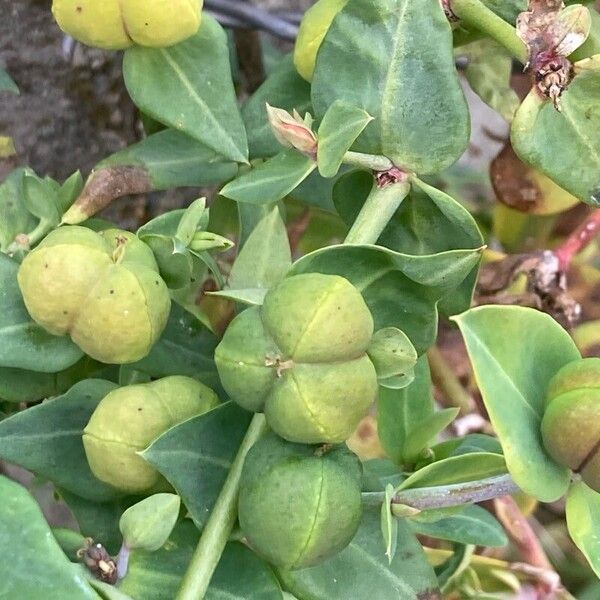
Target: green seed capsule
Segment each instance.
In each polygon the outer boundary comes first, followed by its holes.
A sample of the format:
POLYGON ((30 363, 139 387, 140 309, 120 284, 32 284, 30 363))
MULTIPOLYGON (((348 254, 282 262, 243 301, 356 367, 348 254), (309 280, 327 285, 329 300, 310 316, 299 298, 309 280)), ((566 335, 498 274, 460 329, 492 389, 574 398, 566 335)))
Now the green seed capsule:
POLYGON ((170 376, 149 383, 126 386, 113 391, 101 400, 84 431, 83 442, 90 469, 98 479, 124 492, 135 493, 164 489, 168 486, 159 473, 138 454, 149 446, 151 442, 171 427, 187 419, 204 413, 218 404, 218 398, 210 388, 191 378, 182 376, 170 376))
POLYGON ((542 422, 542 435, 545 447, 554 460, 580 474, 583 480, 596 491, 600 491, 600 358, 588 358, 570 363, 558 372, 550 382, 546 398, 546 408, 542 422))
POLYGON ((302 443, 339 443, 348 438, 375 399, 378 387, 375 369, 366 352, 373 333, 373 322, 370 312, 358 290, 342 277, 318 274, 304 274, 288 278, 268 292, 262 307, 253 307, 244 311, 233 320, 216 350, 215 359, 224 388, 232 399, 248 410, 264 412, 271 428, 287 440, 302 443))
POLYGON ((247 456, 242 475, 238 508, 240 525, 251 546, 271 563, 287 569, 297 569, 317 564, 346 547, 357 531, 362 514, 361 497, 361 480, 362 470, 359 460, 344 445, 327 448, 290 443, 270 433, 255 445, 247 456))

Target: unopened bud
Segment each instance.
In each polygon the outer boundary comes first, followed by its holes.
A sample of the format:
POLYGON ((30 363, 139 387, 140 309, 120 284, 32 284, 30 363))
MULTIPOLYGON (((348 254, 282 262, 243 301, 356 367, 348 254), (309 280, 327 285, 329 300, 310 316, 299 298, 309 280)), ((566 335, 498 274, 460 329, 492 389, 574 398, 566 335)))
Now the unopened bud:
POLYGON ((295 109, 291 115, 287 110, 273 107, 268 104, 266 106, 269 122, 273 132, 278 141, 283 145, 287 147, 292 147, 309 156, 315 159, 317 151, 317 137, 311 128, 313 119, 308 112, 303 119, 295 109))

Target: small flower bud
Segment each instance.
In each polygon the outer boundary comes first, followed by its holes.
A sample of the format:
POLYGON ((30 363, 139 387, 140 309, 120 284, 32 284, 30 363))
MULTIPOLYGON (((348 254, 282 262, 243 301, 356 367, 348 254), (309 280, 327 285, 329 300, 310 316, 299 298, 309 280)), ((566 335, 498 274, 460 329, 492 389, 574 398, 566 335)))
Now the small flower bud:
POLYGON ((309 156, 316 159, 317 147, 317 137, 311 128, 313 119, 311 115, 307 113, 303 119, 295 109, 292 114, 285 110, 271 106, 266 104, 268 119, 274 134, 278 141, 283 145, 287 147, 292 147, 309 156))

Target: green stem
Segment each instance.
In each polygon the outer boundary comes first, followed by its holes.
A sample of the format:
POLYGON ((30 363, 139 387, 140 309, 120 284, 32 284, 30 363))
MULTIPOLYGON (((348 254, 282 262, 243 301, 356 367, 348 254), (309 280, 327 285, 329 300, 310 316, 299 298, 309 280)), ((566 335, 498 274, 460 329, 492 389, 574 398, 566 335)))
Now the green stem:
POLYGON ((384 156, 367 154, 349 151, 344 155, 343 162, 346 164, 363 168, 375 171, 387 171, 395 167, 391 160, 384 156))
MULTIPOLYGON (((509 475, 501 475, 480 480, 450 485, 402 490, 396 493, 392 500, 392 510, 395 503, 421 510, 445 508, 480 502, 515 493, 520 490, 509 475)), ((378 505, 385 501, 385 492, 362 493, 363 503, 378 505)))
POLYGON ((203 599, 208 588, 214 571, 217 565, 237 519, 237 503, 241 473, 246 455, 255 442, 265 433, 267 427, 265 418, 263 414, 256 414, 252 420, 229 471, 228 475, 202 533, 201 537, 184 577, 179 591, 176 600, 199 600, 203 599))
POLYGON ((365 203, 345 239, 344 244, 375 244, 383 231, 398 208, 410 191, 410 182, 400 182, 392 183, 380 187, 375 183, 365 203))
POLYGON ((463 415, 473 412, 475 408, 475 403, 473 399, 460 382, 458 378, 448 364, 440 351, 436 346, 432 346, 428 351, 428 359, 431 371, 433 381, 442 393, 449 406, 459 408, 463 415))
POLYGON ((479 0, 450 0, 450 6, 452 11, 456 16, 467 24, 483 32, 495 40, 510 52, 511 55, 524 64, 526 64, 528 59, 528 52, 524 43, 517 35, 515 28, 501 18, 492 11, 479 0))

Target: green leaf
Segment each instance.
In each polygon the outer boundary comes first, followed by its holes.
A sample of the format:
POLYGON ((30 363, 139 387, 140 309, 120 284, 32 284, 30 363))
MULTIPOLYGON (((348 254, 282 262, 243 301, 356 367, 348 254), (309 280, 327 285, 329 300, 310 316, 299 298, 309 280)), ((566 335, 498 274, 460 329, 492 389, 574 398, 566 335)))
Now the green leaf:
POLYGON ((161 337, 145 358, 128 366, 133 369, 145 372, 155 378, 165 377, 171 375, 184 375, 198 379, 219 393, 221 387, 220 382, 214 361, 214 350, 218 342, 214 334, 194 316, 179 305, 173 304, 167 325, 161 337))
POLYGON ((244 289, 233 289, 231 290, 227 289, 214 292, 208 292, 209 295, 226 298, 249 306, 255 306, 262 305, 268 289, 266 288, 246 288, 244 289))
POLYGON ((199 140, 226 158, 238 162, 247 162, 248 152, 246 135, 238 108, 230 74, 229 55, 226 34, 214 18, 204 13, 198 33, 182 42, 167 48, 149 48, 135 45, 124 53, 123 72, 126 86, 134 103, 143 111, 152 117, 199 140))
POLYGON ((433 487, 479 480, 507 473, 505 460, 501 454, 479 452, 450 457, 425 466, 414 473, 400 484, 398 490, 413 488, 433 487))
POLYGON ((385 498, 381 508, 381 528, 384 540, 385 548, 385 553, 388 558, 390 565, 396 553, 398 538, 398 522, 391 511, 391 502, 394 495, 394 485, 388 484, 385 490, 385 498))
POLYGON ((424 354, 417 362, 415 368, 415 380, 406 388, 399 390, 380 388, 378 403, 378 433, 380 441, 388 456, 398 464, 403 465, 411 465, 425 447, 418 448, 415 454, 414 442, 411 454, 406 444, 413 433, 420 430, 421 424, 434 415, 434 405, 432 391, 432 385, 427 358, 424 354))
POLYGON ((339 275, 348 279, 362 294, 373 315, 376 330, 386 327, 397 327, 406 333, 417 351, 421 353, 433 343, 437 332, 437 304, 440 299, 457 287, 479 262, 481 252, 474 250, 462 250, 426 256, 415 256, 399 253, 382 247, 366 245, 338 245, 321 249, 304 256, 294 264, 289 274, 316 272, 339 275))
POLYGON ((111 499, 119 494, 114 489, 101 482, 94 477, 88 465, 82 441, 82 433, 98 403, 105 395, 116 387, 114 383, 96 379, 89 379, 76 384, 67 393, 18 413, 0 422, 0 457, 32 471, 36 474, 50 480, 58 486, 85 498, 99 501, 111 499))
POLYGON ((135 549, 146 550, 150 552, 156 551, 164 545, 170 536, 178 518, 181 503, 179 498, 176 494, 160 493, 148 497, 128 508, 120 518, 119 527, 123 537, 123 542, 131 550, 135 549))
POLYGON ((475 452, 488 452, 502 454, 502 448, 497 438, 488 435, 475 433, 477 434, 469 434, 460 438, 453 438, 440 443, 432 447, 433 452, 436 460, 439 460, 453 456, 475 452))
POLYGON ((475 505, 463 507, 460 512, 432 522, 420 521, 420 514, 407 521, 415 533, 429 537, 451 541, 463 544, 469 544, 493 547, 505 546, 508 542, 506 535, 501 525, 487 510, 475 505))
POLYGON ((519 487, 528 494, 547 502, 556 500, 566 492, 569 479, 568 470, 555 463, 546 452, 541 439, 540 426, 544 408, 544 398, 548 381, 562 366, 581 357, 569 335, 550 316, 530 308, 485 306, 462 313, 456 320, 464 338, 478 385, 494 428, 502 444, 509 471, 519 487))
POLYGON ((236 201, 257 204, 262 204, 275 202, 283 198, 295 189, 316 167, 316 163, 310 158, 293 149, 289 149, 280 153, 230 182, 221 190, 221 194, 236 201))
POLYGON ((154 190, 165 190, 173 187, 194 186, 202 186, 227 181, 236 175, 238 167, 235 162, 228 160, 208 145, 174 129, 167 129, 151 135, 139 142, 131 145, 101 161, 95 168, 92 177, 99 178, 102 170, 112 167, 125 167, 130 166, 142 168, 146 173, 154 190))
POLYGON ((52 335, 32 321, 25 307, 17 281, 18 263, 0 252, 0 366, 27 369, 43 372, 55 372, 68 368, 83 356, 83 352, 66 336, 61 337, 52 335))
POLYGON ((88 599, 99 600, 99 596, 91 589, 77 567, 69 561, 56 541, 38 505, 22 486, 0 475, 0 548, 5 560, 0 561, 0 576, 2 595, 6 599, 49 600, 81 600, 88 599))
POLYGON ((600 72, 591 70, 578 73, 561 97, 562 112, 557 112, 551 102, 544 101, 534 89, 522 103, 516 114, 511 131, 512 146, 521 160, 542 172, 561 187, 588 204, 600 205, 600 113, 597 109, 600 95, 600 72))
POLYGON ((379 516, 378 512, 368 509, 364 512, 362 522, 357 534, 346 549, 317 566, 294 571, 279 571, 280 577, 286 589, 299 598, 314 600, 347 600, 351 598, 375 598, 379 600, 441 600, 434 573, 427 561, 422 548, 407 524, 403 521, 398 521, 397 550, 392 562, 388 563, 381 540, 379 516))
POLYGON ((23 233, 28 233, 33 230, 38 221, 26 208, 23 199, 23 185, 22 185, 24 174, 29 170, 20 168, 12 171, 0 185, 0 251, 5 251, 10 245, 18 234, 23 233))
POLYGON ((179 494, 195 522, 200 526, 205 522, 225 480, 232 461, 249 425, 251 415, 231 402, 227 402, 208 412, 185 422, 170 429, 161 436, 143 453, 143 457, 166 477, 179 494))
POLYGON ((568 531, 574 542, 584 555, 597 576, 600 577, 600 540, 598 533, 600 526, 600 494, 590 488, 582 481, 576 481, 571 486, 567 495, 566 504, 566 515, 568 531))
POLYGON ((232 267, 227 286, 233 290, 251 288, 267 289, 282 281, 292 264, 290 247, 285 224, 281 216, 279 208, 275 205, 270 210, 255 226, 238 255, 232 267))
MULTIPOLYGON (((412 178, 412 186, 408 197, 404 199, 399 208, 378 240, 379 244, 397 252, 424 255, 459 249, 476 249, 483 246, 483 238, 475 221, 468 211, 449 195, 416 178, 412 178)), ((372 187, 372 176, 364 171, 353 171, 340 178, 334 187, 333 196, 336 207, 341 217, 349 226, 354 222, 372 187)), ((440 312, 450 315, 467 310, 470 306, 478 268, 477 264, 456 290, 452 290, 440 304, 440 312)))
POLYGON ((25 172, 22 180, 24 205, 28 209, 30 213, 47 223, 50 227, 56 227, 60 222, 62 215, 59 205, 59 186, 55 181, 48 178, 42 179, 33 173, 25 172))
MULTIPOLYGON (((178 524, 167 543, 158 552, 132 551, 130 559, 128 573, 119 586, 119 590, 127 594, 135 600, 164 600, 176 597, 181 580, 197 544, 199 533, 192 523, 188 521, 178 524)), ((235 542, 227 544, 211 581, 204 600, 281 600, 281 590, 271 570, 262 560, 242 544, 235 542)))
POLYGON ((334 177, 338 172, 342 164, 344 156, 361 133, 372 119, 370 115, 362 109, 348 104, 341 100, 337 100, 326 110, 318 130, 318 142, 317 163, 320 174, 324 177, 334 177))
POLYGON ((474 92, 489 106, 501 115, 510 124, 520 103, 517 93, 511 88, 510 83, 512 72, 512 58, 502 46, 493 40, 486 38, 474 42, 460 48, 459 54, 467 57, 469 62, 464 72, 466 78, 474 92))
POLYGON ((371 340, 367 353, 375 367, 380 384, 384 387, 399 389, 408 386, 414 378, 414 368, 417 361, 417 353, 409 339, 400 329, 393 327, 388 327, 375 332, 371 340))
POLYGON ((526 11, 528 6, 527 0, 481 0, 485 5, 496 14, 512 25, 514 26, 519 13, 526 11))
POLYGON ((281 151, 281 145, 276 139, 269 124, 265 107, 266 103, 291 112, 295 108, 301 115, 312 111, 310 96, 310 84, 299 76, 293 64, 292 55, 288 53, 264 82, 249 99, 242 108, 242 114, 247 131, 250 154, 251 158, 262 158, 274 155, 281 151))
POLYGON ((18 87, 9 75, 4 69, 0 68, 0 92, 11 92, 18 95, 20 93, 18 87))
POLYGON ((418 457, 441 432, 451 423, 452 423, 461 410, 457 408, 447 408, 438 411, 427 417, 420 423, 418 427, 412 430, 406 438, 404 449, 405 455, 412 458, 418 457))
POLYGON ((455 161, 468 145, 470 123, 468 109, 454 66, 452 31, 439 2, 415 2, 411 0, 353 0, 336 16, 319 50, 312 85, 312 99, 317 117, 322 117, 337 98, 363 109, 374 118, 357 141, 355 149, 362 152, 386 155, 395 165, 422 174, 441 171, 455 161))

